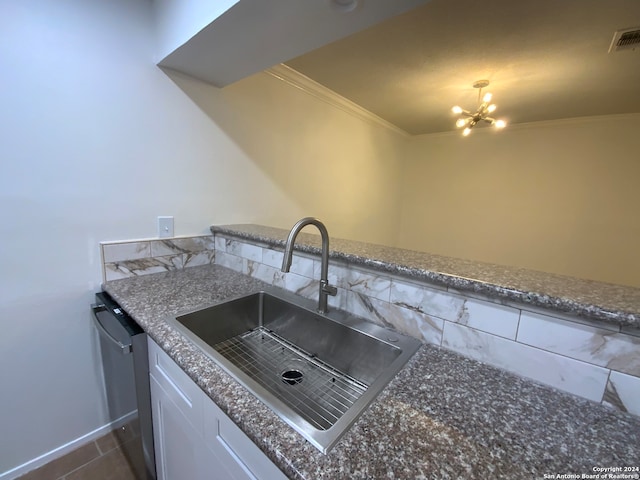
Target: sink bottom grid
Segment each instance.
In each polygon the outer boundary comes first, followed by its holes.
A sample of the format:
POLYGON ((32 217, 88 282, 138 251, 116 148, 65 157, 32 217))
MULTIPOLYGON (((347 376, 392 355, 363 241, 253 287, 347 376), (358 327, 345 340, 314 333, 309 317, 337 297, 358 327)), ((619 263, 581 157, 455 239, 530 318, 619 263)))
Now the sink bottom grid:
POLYGON ((215 345, 214 349, 246 374, 319 430, 327 430, 340 418, 367 389, 367 385, 335 369, 311 355, 298 349, 283 338, 263 327, 258 328, 215 345))

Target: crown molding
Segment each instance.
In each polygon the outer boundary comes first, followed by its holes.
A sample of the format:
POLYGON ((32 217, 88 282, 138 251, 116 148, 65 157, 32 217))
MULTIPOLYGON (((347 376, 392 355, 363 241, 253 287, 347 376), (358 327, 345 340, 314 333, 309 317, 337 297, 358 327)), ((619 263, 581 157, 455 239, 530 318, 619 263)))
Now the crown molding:
POLYGON ((263 71, 266 73, 326 103, 370 124, 377 126, 381 126, 405 137, 411 136, 407 132, 347 99, 339 95, 335 92, 293 69, 284 64, 279 64, 263 71))
MULTIPOLYGON (((413 135, 387 121, 295 70, 284 64, 279 64, 263 71, 266 73, 328 104, 372 125, 381 126, 407 138, 459 136, 460 132, 457 129, 445 132, 437 132, 413 135)), ((553 127, 582 124, 610 120, 624 120, 637 121, 640 113, 629 113, 625 114, 616 114, 568 118, 533 122, 515 123, 507 125, 507 131, 514 130, 553 127)), ((473 135, 492 134, 496 133, 494 129, 487 127, 485 128, 474 129, 473 135)))
POLYGON ((576 125, 601 122, 606 121, 637 121, 640 117, 640 113, 624 113, 620 114, 611 114, 564 118, 558 119, 514 124, 513 126, 521 128, 546 127, 550 127, 566 125, 576 125))

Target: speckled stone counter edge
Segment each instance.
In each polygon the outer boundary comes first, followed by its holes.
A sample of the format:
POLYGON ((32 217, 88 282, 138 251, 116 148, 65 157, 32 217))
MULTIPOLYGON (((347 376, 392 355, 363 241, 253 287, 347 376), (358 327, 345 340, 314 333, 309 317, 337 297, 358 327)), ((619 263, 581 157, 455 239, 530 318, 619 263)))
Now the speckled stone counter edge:
MULTIPOLYGON (((640 289, 518 268, 471 261, 353 241, 332 238, 330 257, 348 263, 421 281, 429 282, 459 290, 472 292, 490 297, 512 301, 624 326, 640 328, 640 289)), ((210 230, 215 234, 220 233, 237 238, 261 243, 274 247, 284 248, 288 230, 252 224, 234 225, 213 225, 210 230)), ((296 245, 297 250, 313 254, 320 254, 319 236, 302 233, 296 245)))

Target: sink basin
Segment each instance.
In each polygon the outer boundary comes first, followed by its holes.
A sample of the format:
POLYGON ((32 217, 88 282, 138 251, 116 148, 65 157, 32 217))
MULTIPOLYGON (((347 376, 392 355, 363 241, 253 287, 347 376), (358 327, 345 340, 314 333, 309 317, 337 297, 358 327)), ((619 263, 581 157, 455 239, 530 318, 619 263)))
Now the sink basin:
POLYGON ((362 412, 419 348, 421 342, 335 309, 322 315, 315 312, 315 302, 284 291, 262 291, 184 314, 167 320, 226 371, 255 395, 322 452, 326 454, 362 412))

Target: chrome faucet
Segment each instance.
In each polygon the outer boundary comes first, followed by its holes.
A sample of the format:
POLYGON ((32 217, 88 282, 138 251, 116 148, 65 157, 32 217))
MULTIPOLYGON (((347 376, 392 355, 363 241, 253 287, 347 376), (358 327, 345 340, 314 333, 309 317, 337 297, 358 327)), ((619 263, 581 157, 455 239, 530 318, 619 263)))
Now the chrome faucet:
POLYGON ((299 232, 307 225, 313 225, 317 227, 320 232, 322 241, 321 270, 321 274, 319 291, 318 312, 323 314, 327 312, 327 303, 328 295, 335 296, 337 293, 337 287, 329 285, 328 278, 329 242, 328 231, 323 223, 317 219, 312 217, 305 217, 297 222, 292 228, 287 239, 282 266, 282 272, 289 272, 292 263, 293 247, 294 243, 299 232))

